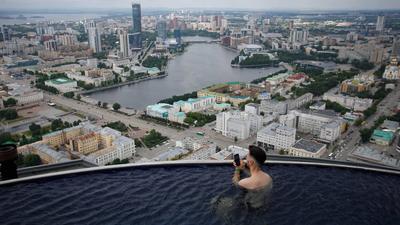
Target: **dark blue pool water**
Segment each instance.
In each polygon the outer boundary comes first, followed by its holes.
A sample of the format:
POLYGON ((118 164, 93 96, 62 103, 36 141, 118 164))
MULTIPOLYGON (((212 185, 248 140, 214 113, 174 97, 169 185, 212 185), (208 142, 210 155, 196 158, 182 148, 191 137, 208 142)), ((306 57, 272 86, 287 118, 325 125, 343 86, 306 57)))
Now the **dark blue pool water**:
MULTIPOLYGON (((0 187, 0 224, 152 224, 188 224, 192 225, 219 224, 227 224, 226 220, 222 219, 213 209, 211 202, 216 196, 225 195, 234 189, 231 184, 232 166, 203 166, 186 166, 135 168, 71 175, 8 186, 0 187)), ((269 208, 262 212, 236 212, 230 224, 286 224, 290 225, 299 224, 305 225, 344 224, 354 225, 359 224, 374 224, 391 225, 400 224, 400 176, 355 170, 311 166, 273 165, 265 169, 273 178, 274 186, 269 208)))

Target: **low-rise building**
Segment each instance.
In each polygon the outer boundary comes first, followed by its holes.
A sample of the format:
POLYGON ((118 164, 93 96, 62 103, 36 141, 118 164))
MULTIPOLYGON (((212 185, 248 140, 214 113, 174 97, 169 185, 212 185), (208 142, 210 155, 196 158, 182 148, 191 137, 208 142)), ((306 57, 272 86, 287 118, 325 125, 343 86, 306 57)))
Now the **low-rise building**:
POLYGON ((289 154, 290 155, 302 157, 320 158, 326 151, 326 149, 327 149, 325 144, 318 143, 318 142, 305 139, 299 139, 294 145, 290 147, 288 152, 289 154))
POLYGON ((87 123, 82 123, 81 125, 54 132, 43 136, 43 140, 41 142, 47 146, 54 148, 59 148, 60 146, 64 146, 72 152, 82 155, 83 158, 99 165, 104 165, 111 162, 117 158, 122 159, 133 157, 136 151, 134 140, 121 135, 121 132, 115 130, 108 127, 103 128, 87 123))
POLYGON ((205 97, 194 98, 190 98, 186 101, 178 101, 173 103, 173 105, 174 107, 179 109, 179 111, 182 111, 186 113, 191 112, 197 112, 205 110, 209 108, 212 108, 216 101, 216 98, 213 96, 203 96, 205 97))
POLYGON ((399 128, 399 122, 389 120, 385 120, 381 126, 379 127, 384 131, 389 131, 395 133, 399 128))
POLYGON ((358 161, 365 161, 371 163, 379 164, 389 166, 396 167, 400 167, 400 160, 386 155, 382 152, 375 149, 369 148, 370 147, 363 145, 365 146, 360 146, 355 149, 351 154, 349 159, 351 160, 355 159, 358 161))
POLYGON ((283 115, 287 113, 287 109, 288 105, 286 102, 273 100, 262 100, 260 106, 260 112, 262 112, 265 114, 278 114, 283 115))
POLYGON ((4 90, 4 94, 0 94, 0 98, 1 96, 4 101, 6 101, 11 98, 17 100, 17 105, 20 105, 19 106, 28 104, 37 103, 43 101, 44 97, 42 91, 39 91, 33 90, 29 87, 25 85, 21 85, 14 83, 12 84, 8 84, 7 86, 8 90, 7 94, 4 90))
POLYGON ((56 88, 58 90, 63 93, 76 91, 78 86, 77 85, 77 81, 75 81, 65 78, 56 78, 58 79, 54 79, 45 81, 45 85, 48 86, 56 88))
POLYGON ((165 119, 168 119, 168 115, 171 110, 173 110, 174 107, 172 105, 164 103, 158 103, 158 104, 146 106, 146 114, 149 116, 165 119))
POLYGON ((370 142, 380 145, 386 146, 391 145, 395 137, 394 133, 390 131, 386 131, 375 129, 377 130, 374 130, 372 135, 370 139, 370 142))
POLYGON ((351 94, 358 93, 370 90, 370 89, 374 82, 374 76, 372 75, 373 76, 366 74, 368 75, 358 75, 353 77, 355 78, 352 79, 344 80, 340 85, 339 89, 340 93, 351 94))
POLYGON ((239 158, 244 159, 247 155, 249 151, 248 149, 237 146, 228 146, 228 148, 224 149, 219 152, 215 153, 216 154, 211 155, 210 159, 215 160, 232 160, 234 155, 237 154, 239 155, 239 158))
POLYGON ((325 110, 326 108, 326 103, 321 101, 320 101, 318 102, 317 102, 309 107, 309 109, 314 110, 325 110))
POLYGON ((370 107, 371 107, 373 103, 373 99, 353 97, 342 95, 338 95, 330 93, 325 93, 323 96, 323 100, 328 101, 335 102, 349 109, 351 109, 355 111, 364 111, 370 107))
POLYGON ((271 124, 264 128, 260 130, 257 134, 257 142, 259 146, 261 146, 267 150, 273 150, 288 149, 295 144, 296 138, 296 129, 294 128, 287 127, 283 125, 276 123, 271 123, 271 124))

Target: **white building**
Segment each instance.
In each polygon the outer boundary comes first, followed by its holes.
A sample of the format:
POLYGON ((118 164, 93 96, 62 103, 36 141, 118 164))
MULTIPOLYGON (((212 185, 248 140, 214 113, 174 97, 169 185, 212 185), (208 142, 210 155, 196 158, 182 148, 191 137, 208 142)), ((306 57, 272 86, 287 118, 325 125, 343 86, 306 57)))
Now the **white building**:
POLYGON ((250 113, 237 111, 231 111, 227 112, 222 112, 216 115, 216 131, 221 133, 222 135, 233 138, 237 138, 240 140, 247 139, 251 135, 255 134, 262 126, 262 116, 250 113))
POLYGON ((209 108, 212 108, 213 106, 216 102, 216 98, 213 96, 203 96, 205 97, 194 98, 190 98, 186 101, 180 101, 174 102, 173 106, 181 111, 186 112, 184 113, 193 112, 197 112, 205 110, 209 108))
POLYGON ((297 109, 306 104, 311 102, 313 98, 313 94, 311 93, 307 93, 293 100, 289 100, 288 103, 288 107, 287 105, 288 110, 290 110, 297 109))
POLYGON ((86 83, 87 84, 92 84, 97 87, 97 86, 101 86, 102 82, 105 82, 111 80, 115 78, 114 74, 109 70, 101 69, 95 69, 97 70, 85 71, 85 75, 83 75, 79 72, 75 72, 69 71, 65 72, 68 78, 78 81, 82 81, 86 83))
POLYGON ((383 78, 389 80, 396 80, 400 79, 400 66, 398 64, 397 57, 392 57, 391 59, 391 63, 387 66, 386 67, 385 71, 383 75, 383 78))
POLYGON ((263 147, 267 150, 271 149, 273 150, 288 149, 295 144, 296 136, 296 129, 288 127, 285 126, 277 123, 272 123, 266 127, 258 132, 257 135, 257 141, 258 145, 263 147))
POLYGON ((373 99, 363 98, 362 100, 362 98, 347 96, 339 94, 325 93, 323 96, 323 100, 328 101, 335 102, 347 108, 351 109, 355 111, 364 111, 370 107, 371 107, 373 103, 373 99))
POLYGON ((5 101, 11 98, 17 100, 17 105, 20 105, 19 106, 33 103, 37 103, 43 101, 44 97, 42 91, 36 91, 25 85, 20 85, 16 83, 12 83, 7 85, 8 89, 8 96, 4 96, 1 98, 5 101))
POLYGON ((210 144, 212 145, 206 145, 196 150, 186 158, 184 159, 193 160, 206 160, 210 159, 211 156, 216 153, 216 145, 214 144, 210 144))
POLYGON ((214 154, 210 157, 210 159, 215 160, 232 160, 234 155, 239 153, 239 157, 242 159, 244 159, 247 155, 249 151, 248 149, 237 146, 230 145, 232 146, 228 146, 228 148, 224 149, 221 151, 214 154))
POLYGON ((287 109, 288 105, 286 102, 273 100, 262 100, 260 106, 260 112, 262 112, 265 114, 271 114, 275 113, 283 115, 287 113, 287 109))
POLYGON ((259 115, 260 105, 255 103, 249 103, 245 105, 245 112, 250 113, 255 115, 259 115))
POLYGON ((385 17, 383 16, 378 16, 377 19, 376 27, 376 31, 382 32, 384 29, 384 25, 385 17))
POLYGON ((57 89, 61 92, 63 93, 76 91, 78 86, 77 87, 77 82, 69 79, 63 78, 56 78, 58 79, 49 80, 45 81, 45 85, 48 86, 53 87, 57 89))
POLYGON ((121 55, 124 59, 125 58, 130 56, 130 52, 128 40, 128 35, 126 31, 125 30, 121 30, 119 34, 120 48, 121 55))
POLYGON ((10 98, 17 100, 17 105, 19 105, 19 106, 33 103, 37 103, 43 101, 44 98, 43 93, 42 91, 31 91, 33 92, 28 92, 21 94, 11 96, 3 97, 3 100, 6 101, 10 98))
POLYGON ((97 165, 102 166, 107 164, 118 158, 123 159, 130 158, 135 155, 136 152, 135 147, 135 143, 133 139, 128 138, 124 136, 117 136, 111 145, 113 146, 96 152, 89 155, 89 157, 92 157, 97 165))
POLYGON ((314 141, 303 139, 299 139, 294 145, 289 148, 288 154, 291 155, 301 157, 319 158, 325 153, 327 149, 325 144, 322 144, 314 141))
POLYGON ((88 34, 89 45, 90 47, 93 51, 95 53, 101 52, 101 36, 99 28, 97 26, 95 21, 92 21, 87 24, 88 34))
POLYGON ((86 63, 87 67, 92 68, 97 68, 98 64, 98 59, 96 58, 90 58, 86 60, 86 63))
POLYGON ((313 111, 308 113, 292 110, 286 115, 280 117, 280 123, 292 128, 296 128, 300 132, 305 133, 309 133, 320 138, 321 139, 328 142, 332 142, 336 140, 340 135, 343 129, 344 123, 340 118, 335 116, 322 113, 322 111, 313 111))

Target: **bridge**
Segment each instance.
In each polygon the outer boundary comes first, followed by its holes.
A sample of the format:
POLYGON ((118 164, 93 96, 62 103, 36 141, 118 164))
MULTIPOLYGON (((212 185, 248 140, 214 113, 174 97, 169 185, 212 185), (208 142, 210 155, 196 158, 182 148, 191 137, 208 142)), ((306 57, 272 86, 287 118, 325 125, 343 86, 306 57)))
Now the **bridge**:
POLYGON ((190 41, 183 41, 183 42, 188 44, 195 43, 220 43, 220 40, 192 40, 190 41))

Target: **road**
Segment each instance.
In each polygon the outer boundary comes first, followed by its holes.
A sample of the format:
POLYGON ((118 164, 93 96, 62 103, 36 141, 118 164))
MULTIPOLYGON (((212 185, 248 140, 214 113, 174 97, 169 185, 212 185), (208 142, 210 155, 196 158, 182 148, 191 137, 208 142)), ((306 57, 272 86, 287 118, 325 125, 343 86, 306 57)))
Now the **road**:
MULTIPOLYGON (((173 140, 181 140, 185 137, 198 137, 197 132, 203 132, 205 133, 204 137, 215 143, 222 148, 230 145, 234 144, 233 140, 218 134, 211 129, 210 125, 206 125, 205 127, 187 129, 182 131, 161 125, 150 122, 145 121, 140 119, 138 115, 134 116, 127 116, 114 111, 98 107, 97 105, 91 105, 86 103, 63 97, 62 96, 45 94, 45 101, 51 101, 61 106, 75 110, 89 116, 89 115, 96 118, 101 119, 107 122, 111 122, 120 121, 126 125, 130 125, 141 129, 147 131, 154 129, 173 140)), ((236 144, 246 144, 242 141, 236 144)))
MULTIPOLYGON (((346 133, 342 135, 343 145, 343 150, 338 154, 336 159, 341 160, 346 160, 349 154, 354 150, 356 146, 361 140, 359 130, 365 128, 371 127, 378 118, 383 115, 389 116, 393 114, 393 109, 395 109, 400 99, 400 87, 399 82, 395 89, 391 92, 379 103, 377 108, 377 112, 371 116, 366 120, 364 125, 359 127, 351 126, 346 133)), ((340 146, 339 149, 340 151, 340 146)))

